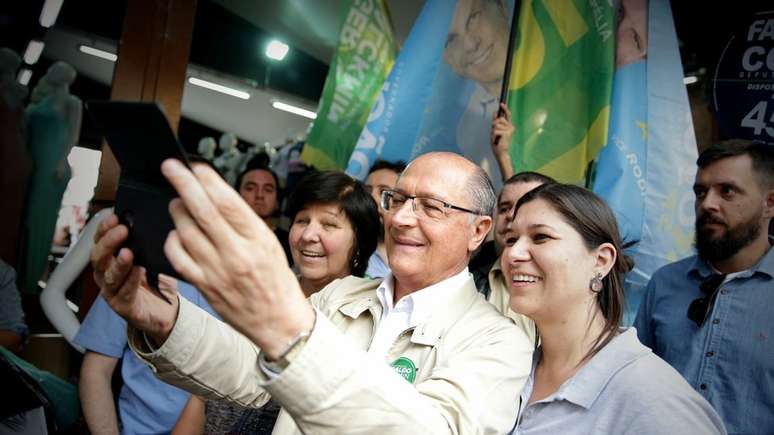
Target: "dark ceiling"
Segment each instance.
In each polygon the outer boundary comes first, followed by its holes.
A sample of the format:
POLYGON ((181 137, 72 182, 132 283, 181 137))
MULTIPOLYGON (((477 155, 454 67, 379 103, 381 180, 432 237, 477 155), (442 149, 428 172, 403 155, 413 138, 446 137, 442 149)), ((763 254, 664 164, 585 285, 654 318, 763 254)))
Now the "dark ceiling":
MULTIPOLYGON (((190 57, 192 63, 245 80, 258 87, 266 86, 313 102, 319 99, 327 72, 327 65, 299 50, 293 50, 282 63, 272 62, 263 55, 262 49, 272 36, 266 32, 211 1, 198 0, 190 57)), ((115 40, 120 40, 123 17, 127 0, 77 0, 65 1, 57 21, 58 25, 115 40)), ((11 35, 10 47, 22 53, 31 37, 41 37, 44 30, 36 23, 44 0, 26 0, 20 5, 6 5, 17 9, 10 17, 4 16, 0 25, 0 35, 5 34, 11 35), (10 28, 5 28, 4 23, 10 23, 10 28)))
MULTIPOLYGON (((328 68, 326 64, 298 50, 293 50, 281 64, 266 59, 261 50, 271 36, 266 32, 211 1, 198 0, 190 58, 190 62, 218 72, 239 78, 256 87, 267 87, 311 101, 317 101, 320 96, 328 68)), ((117 41, 120 37, 127 0, 78 0, 64 2, 57 20, 57 25, 117 41)), ((46 30, 37 23, 44 0, 26 0, 20 2, 10 1, 0 4, 0 46, 7 46, 22 54, 29 40, 35 38, 42 39, 46 30)), ((199 139, 206 136, 217 137, 222 133, 182 117, 179 129, 180 140, 188 151, 194 152, 199 139)), ((70 91, 85 101, 92 99, 109 99, 110 88, 79 75, 70 91)), ((90 119, 84 118, 81 141, 82 145, 100 146, 100 139, 95 130, 89 127, 90 119)), ((30 90, 51 64, 43 58, 33 68, 33 77, 30 90)), ((240 143, 243 148, 250 144, 240 143)))

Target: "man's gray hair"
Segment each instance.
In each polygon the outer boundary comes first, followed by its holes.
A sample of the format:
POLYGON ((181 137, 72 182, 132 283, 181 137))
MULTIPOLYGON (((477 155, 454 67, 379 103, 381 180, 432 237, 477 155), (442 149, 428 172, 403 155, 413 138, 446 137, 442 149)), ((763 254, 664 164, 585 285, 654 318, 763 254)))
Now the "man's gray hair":
POLYGON ((496 197, 493 185, 486 172, 478 165, 473 174, 471 174, 466 185, 467 194, 472 198, 473 202, 472 206, 475 211, 482 215, 492 217, 494 208, 496 204, 496 197))

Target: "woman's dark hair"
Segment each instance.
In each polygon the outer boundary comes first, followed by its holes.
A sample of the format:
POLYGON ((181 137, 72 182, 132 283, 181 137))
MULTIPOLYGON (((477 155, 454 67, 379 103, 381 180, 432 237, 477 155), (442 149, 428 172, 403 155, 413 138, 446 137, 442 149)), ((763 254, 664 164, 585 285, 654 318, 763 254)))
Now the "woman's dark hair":
POLYGON ((350 267, 352 275, 363 277, 367 267, 369 259, 377 247, 377 236, 379 229, 379 217, 375 202, 363 184, 341 172, 333 171, 321 171, 310 173, 299 182, 288 198, 287 213, 293 223, 298 212, 312 204, 335 204, 339 205, 347 217, 353 228, 355 237, 354 244, 354 252, 350 261, 350 267))
POLYGON ((634 261, 623 253, 626 247, 621 240, 616 219, 612 211, 604 201, 591 191, 574 185, 549 183, 537 187, 524 195, 516 204, 516 211, 526 203, 540 199, 545 201, 562 216, 564 221, 574 228, 580 235, 589 250, 594 249, 605 243, 611 243, 617 252, 615 263, 608 274, 603 279, 603 288, 596 295, 605 323, 602 333, 597 337, 592 348, 584 357, 583 362, 591 358, 617 335, 625 308, 624 283, 625 276, 633 267, 634 261))

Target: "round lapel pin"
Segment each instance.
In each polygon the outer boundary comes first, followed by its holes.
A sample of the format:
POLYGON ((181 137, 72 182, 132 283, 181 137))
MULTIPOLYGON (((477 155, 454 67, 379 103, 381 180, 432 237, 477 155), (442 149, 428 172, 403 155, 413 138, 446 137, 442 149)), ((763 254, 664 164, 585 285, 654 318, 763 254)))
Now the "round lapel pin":
POLYGON ((413 383, 416 377, 417 370, 415 364, 408 358, 404 357, 400 357, 390 364, 396 372, 410 383, 414 384, 413 383))

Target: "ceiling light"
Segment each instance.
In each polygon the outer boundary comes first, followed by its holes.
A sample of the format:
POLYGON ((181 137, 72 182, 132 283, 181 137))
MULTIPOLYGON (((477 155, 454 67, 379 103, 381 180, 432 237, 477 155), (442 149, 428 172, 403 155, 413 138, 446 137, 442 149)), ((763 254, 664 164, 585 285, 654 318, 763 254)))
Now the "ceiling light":
POLYGON ((276 109, 288 112, 302 116, 314 120, 317 116, 315 112, 295 106, 285 103, 277 101, 272 102, 272 106, 276 109))
POLYGON ((40 25, 46 28, 52 26, 55 22, 59 13, 64 0, 46 0, 41 12, 39 19, 40 25))
POLYGON ((24 68, 19 71, 18 76, 18 82, 23 85, 28 85, 31 77, 32 76, 32 72, 30 69, 24 68))
POLYGON ((30 65, 35 64, 39 59, 44 47, 44 43, 40 40, 32 39, 28 44, 26 50, 24 54, 24 62, 30 65))
POLYGON ((269 43, 266 47, 265 53, 268 58, 280 61, 284 59, 287 54, 289 50, 289 46, 281 41, 275 39, 269 42, 269 43))
POLYGON ((105 51, 92 47, 84 45, 80 45, 78 50, 83 53, 87 54, 114 62, 118 59, 116 54, 105 51))
POLYGON ((188 81, 192 84, 198 86, 202 87, 242 99, 246 100, 250 98, 250 94, 246 92, 238 90, 222 85, 197 78, 193 77, 189 77, 188 81))
POLYGON ((688 85, 691 84, 698 82, 698 78, 695 76, 685 76, 683 80, 684 84, 688 85))

